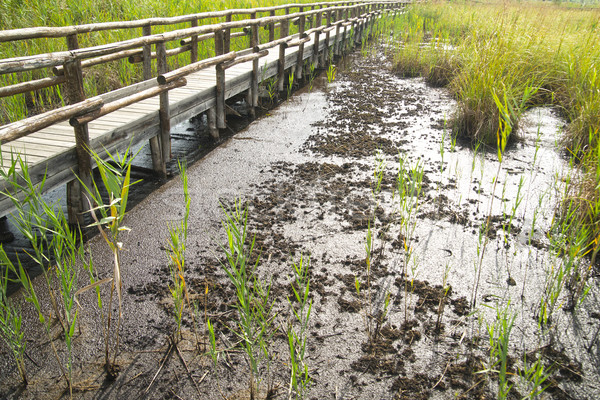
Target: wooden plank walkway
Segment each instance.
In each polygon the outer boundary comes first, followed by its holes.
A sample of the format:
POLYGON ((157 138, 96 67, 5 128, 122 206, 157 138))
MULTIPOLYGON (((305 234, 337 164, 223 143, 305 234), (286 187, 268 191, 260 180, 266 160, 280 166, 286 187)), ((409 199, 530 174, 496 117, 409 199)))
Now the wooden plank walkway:
MULTIPOLYGON (((75 139, 72 126, 65 121, 12 141, 2 146, 3 169, 7 168, 14 153, 19 154, 24 158, 32 174, 39 175, 50 171, 48 165, 59 163, 63 165, 60 171, 47 176, 46 188, 48 189, 64 184, 73 179, 72 171, 76 173, 78 168, 75 150, 75 139)), ((122 151, 130 145, 134 145, 160 134, 159 99, 157 95, 108 114, 89 123, 90 145, 95 151, 104 148, 110 151, 122 151)), ((216 75, 214 66, 186 76, 188 85, 169 91, 170 118, 173 126, 206 111, 215 106, 216 75)), ((226 69, 225 98, 229 99, 251 88, 252 60, 226 69)), ((277 76, 278 67, 279 47, 270 49, 269 54, 259 60, 259 77, 264 80, 277 76)), ((285 69, 292 67, 297 63, 298 47, 286 48, 285 69)), ((314 32, 310 41, 304 45, 303 57, 304 61, 314 56, 314 32)), ((12 203, 4 197, 0 202, 0 215, 4 215, 11 210, 12 203)), ((325 35, 321 34, 319 40, 319 50, 324 51, 326 46, 325 35)), ((341 39, 333 30, 330 35, 330 46, 341 39)), ((340 37, 348 27, 340 29, 340 37)))
MULTIPOLYGON (((79 222, 86 206, 74 174, 90 185, 93 165, 87 147, 106 157, 104 149, 112 154, 150 139, 153 168, 160 175, 166 175, 165 165, 170 158, 170 127, 207 111, 211 136, 218 138, 219 129, 226 128, 225 101, 246 92, 252 112, 257 103, 260 82, 276 77, 279 91, 284 90, 283 83, 286 72, 296 70, 296 80, 309 61, 319 63, 329 59, 330 49, 337 56, 343 55, 346 48, 367 39, 376 20, 386 13, 395 13, 407 4, 406 0, 351 0, 347 2, 316 3, 304 5, 285 5, 262 9, 228 10, 177 17, 53 28, 34 28, 0 32, 0 42, 32 38, 65 37, 69 51, 0 60, 0 74, 17 73, 53 67, 55 77, 14 84, 0 88, 0 98, 60 84, 70 105, 0 127, 2 169, 6 171, 17 153, 24 161, 34 186, 45 179, 45 191, 70 182, 67 198, 70 221, 79 222), (83 88, 83 68, 124 58, 128 56, 130 62, 142 62, 145 81, 94 97, 86 99, 83 88), (78 48, 78 33, 127 28, 143 28, 142 37, 88 48, 78 48), (166 67, 168 56, 190 51, 190 64, 169 72, 166 67), (199 37, 213 41, 215 57, 198 61, 197 50, 199 37), (246 34, 250 41, 250 47, 240 52, 230 52, 230 39, 246 34), (152 34, 152 26, 182 23, 191 23, 191 28, 152 34), (268 43, 259 46, 259 30, 263 27, 270 30, 268 43), (199 25, 199 20, 213 17, 226 18, 225 22, 209 25, 199 25), (166 50, 166 43, 175 41, 182 47, 166 50), (297 34, 290 35, 289 25, 298 24, 297 34), (250 19, 232 20, 232 15, 248 15, 250 19), (257 13, 269 12, 270 16, 257 18, 257 13), (152 67, 152 58, 156 58, 156 71, 152 67), (275 28, 279 31, 279 39, 275 39, 275 28), (290 13, 291 8, 298 8, 298 13, 290 13), (314 27, 306 31, 306 23, 314 27), (286 12, 277 16, 277 10, 286 12)), ((14 204, 6 195, 0 198, 0 217, 10 212, 14 204)), ((0 191, 7 191, 9 187, 7 182, 0 182, 0 191)))

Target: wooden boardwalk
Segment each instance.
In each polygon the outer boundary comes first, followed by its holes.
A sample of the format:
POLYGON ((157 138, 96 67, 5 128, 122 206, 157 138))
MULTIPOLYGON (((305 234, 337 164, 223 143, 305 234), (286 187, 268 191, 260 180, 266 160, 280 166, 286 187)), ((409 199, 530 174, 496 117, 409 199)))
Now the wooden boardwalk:
MULTIPOLYGON (((247 92, 249 105, 256 106, 258 95, 258 83, 270 79, 278 79, 279 90, 283 89, 284 72, 294 70, 297 76, 301 74, 303 65, 327 63, 331 54, 340 55, 350 39, 357 43, 370 33, 368 29, 383 13, 388 2, 378 3, 373 2, 364 7, 379 4, 369 12, 354 5, 347 9, 358 11, 352 14, 346 10, 345 17, 332 24, 331 13, 327 16, 328 23, 320 25, 323 14, 317 15, 318 26, 304 33, 304 15, 297 18, 302 20, 298 33, 263 46, 256 45, 248 51, 239 53, 226 60, 184 75, 169 78, 169 72, 135 85, 99 96, 99 101, 106 104, 150 90, 163 88, 162 92, 115 109, 105 115, 93 117, 99 106, 77 114, 72 118, 56 122, 30 133, 22 134, 2 145, 2 168, 6 170, 14 154, 22 155, 36 184, 46 175, 45 191, 73 181, 74 173, 81 174, 82 168, 81 152, 77 152, 82 140, 76 140, 79 131, 86 134, 85 144, 98 153, 105 149, 112 153, 147 140, 155 140, 163 135, 158 153, 154 144, 153 163, 159 173, 170 156, 170 143, 166 143, 170 127, 207 111, 212 135, 218 139, 218 128, 225 128, 224 101, 247 92), (166 80, 161 86, 161 76, 178 86, 165 91, 166 80), (226 62, 230 63, 227 68, 223 67, 226 62)), ((3 195, 0 199, 0 216, 12 211, 12 201, 3 195)), ((73 206, 73 220, 80 211, 81 203, 73 206)), ((11 134, 10 130, 0 128, 1 135, 11 134)), ((226 56, 226 51, 218 51, 215 43, 216 54, 226 56)), ((1 183, 0 190, 6 190, 6 183, 1 183)), ((222 31, 216 30, 215 37, 222 31)))

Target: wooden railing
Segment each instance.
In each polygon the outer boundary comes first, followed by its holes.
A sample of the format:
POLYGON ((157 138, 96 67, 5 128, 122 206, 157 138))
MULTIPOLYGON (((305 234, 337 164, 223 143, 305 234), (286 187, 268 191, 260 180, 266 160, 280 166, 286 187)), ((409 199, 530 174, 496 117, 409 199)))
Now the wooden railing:
MULTIPOLYGON (((200 70, 215 66, 216 82, 216 107, 208 113, 213 136, 218 136, 218 129, 225 129, 225 71, 238 63, 252 61, 253 65, 248 100, 252 107, 257 106, 259 78, 258 73, 259 59, 267 54, 270 49, 279 47, 277 87, 282 92, 285 78, 285 48, 298 46, 297 62, 294 70, 296 79, 303 77, 303 46, 312 38, 318 45, 321 35, 325 35, 329 50, 331 32, 335 31, 337 40, 331 45, 334 54, 340 55, 352 31, 354 39, 358 41, 382 12, 398 12, 408 1, 344 1, 303 4, 290 4, 265 8, 227 10, 168 18, 152 18, 133 21, 111 22, 62 27, 41 27, 0 31, 0 43, 47 38, 65 38, 66 50, 43 54, 34 54, 0 60, 0 74, 14 74, 18 77, 29 71, 53 71, 51 76, 19 82, 0 88, 0 97, 16 96, 60 85, 66 105, 0 127, 0 143, 4 144, 63 121, 69 121, 74 131, 77 160, 77 173, 83 182, 90 182, 93 165, 88 150, 90 145, 88 123, 102 116, 150 97, 160 96, 160 134, 150 139, 150 144, 154 169, 164 176, 170 155, 170 125, 169 90, 186 85, 186 76, 200 70), (84 70, 91 67, 124 59, 142 65, 143 81, 87 99, 84 90, 84 70), (141 35, 132 39, 84 48, 79 47, 79 36, 92 32, 141 29, 141 35), (168 58, 189 53, 189 63, 172 70, 168 67, 168 58), (215 55, 199 60, 198 45, 203 42, 212 43, 215 55), (248 47, 232 51, 231 40, 237 37, 248 37, 248 47), (266 43, 260 43, 259 28, 269 31, 266 43), (176 24, 189 24, 189 28, 168 30, 176 24), (167 31, 161 33, 151 33, 157 26, 167 31), (203 25, 202 21, 211 19, 220 22, 203 25)), ((327 63, 330 51, 314 54, 314 63, 327 63)))

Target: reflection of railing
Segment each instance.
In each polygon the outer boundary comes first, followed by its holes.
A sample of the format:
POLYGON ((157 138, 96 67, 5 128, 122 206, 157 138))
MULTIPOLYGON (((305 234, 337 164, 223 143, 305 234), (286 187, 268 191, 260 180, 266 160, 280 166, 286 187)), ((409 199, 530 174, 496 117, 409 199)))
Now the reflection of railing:
MULTIPOLYGON (((174 110, 169 105, 169 90, 186 85, 186 76, 209 67, 215 67, 216 80, 215 105, 208 113, 214 137, 225 127, 225 70, 240 63, 252 61, 248 101, 252 108, 258 104, 259 59, 268 54, 269 49, 279 46, 279 59, 277 65, 277 88, 283 92, 285 76, 286 48, 297 47, 297 60, 294 69, 296 79, 303 77, 304 44, 312 40, 317 44, 312 56, 315 63, 328 61, 330 47, 337 55, 352 35, 358 41, 380 13, 403 7, 406 1, 346 1, 307 4, 291 4, 266 8, 229 10, 165 18, 154 18, 134 21, 112 22, 63 27, 42 27, 0 31, 0 42, 17 41, 44 38, 66 38, 67 50, 0 60, 0 74, 14 74, 19 77, 30 71, 52 69, 53 76, 21 82, 0 88, 0 97, 13 96, 59 85, 67 106, 23 119, 0 127, 0 141, 4 144, 61 122, 69 121, 74 131, 77 172, 84 182, 89 181, 92 165, 88 150, 90 146, 88 123, 110 113, 154 96, 160 96, 159 109, 160 131, 150 139, 154 169, 164 175, 166 163, 170 156, 170 125, 174 110), (144 81, 87 99, 84 92, 84 69, 122 59, 142 64, 144 81), (79 48, 79 35, 94 32, 142 28, 142 37, 84 48, 79 48), (168 71, 168 58, 189 52, 189 64, 168 71), (198 44, 207 41, 213 41, 214 56, 199 60, 198 44), (231 38, 248 37, 248 47, 237 51, 231 51, 231 38), (152 34, 152 27, 167 27, 188 22, 191 27, 152 34), (262 26, 268 33, 268 42, 260 43, 259 30, 262 26), (225 20, 202 26, 202 20, 225 20), (325 36, 325 51, 319 52, 319 43, 323 40, 325 36), (167 49, 174 41, 178 47, 167 49), (331 44, 330 36, 336 37, 331 44), (239 20, 241 15, 249 18, 239 20), (153 59, 156 73, 153 73, 153 59)), ((56 166, 45 165, 45 172, 56 166)), ((141 124, 137 129, 143 130, 148 127, 141 124)), ((0 214, 6 211, 0 205, 0 214)))

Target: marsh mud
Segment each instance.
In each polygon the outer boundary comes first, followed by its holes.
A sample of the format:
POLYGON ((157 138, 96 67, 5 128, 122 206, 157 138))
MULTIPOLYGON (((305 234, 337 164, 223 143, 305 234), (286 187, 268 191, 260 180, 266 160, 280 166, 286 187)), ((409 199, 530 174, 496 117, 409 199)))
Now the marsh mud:
MULTIPOLYGON (((500 166, 496 152, 454 141, 445 127, 456 105, 445 90, 427 87, 421 79, 402 79, 390 73, 390 58, 379 50, 365 57, 349 56, 330 84, 322 77, 294 97, 232 137, 188 168, 189 190, 192 198, 186 258, 188 290, 199 311, 199 350, 190 317, 184 317, 183 337, 175 347, 169 337, 174 329, 167 248, 168 227, 180 222, 184 211, 182 184, 175 178, 156 190, 129 212, 123 253, 124 299, 121 344, 117 359, 120 369, 115 381, 107 382, 103 368, 103 342, 92 293, 81 294, 80 329, 74 341, 75 397, 88 399, 250 399, 250 372, 236 336, 235 291, 219 264, 225 259, 217 243, 224 241, 221 206, 232 207, 239 198, 249 209, 248 227, 260 252, 256 275, 272 284, 276 328, 269 342, 270 366, 262 362, 259 398, 288 399, 290 379, 286 329, 293 319, 288 301, 293 295, 291 262, 310 258, 310 294, 313 302, 305 360, 312 381, 306 399, 496 399, 499 367, 490 360, 489 329, 504 310, 516 319, 510 336, 507 363, 511 399, 526 396, 532 389, 518 376, 525 364, 539 360, 549 374, 544 395, 552 399, 595 399, 600 391, 598 331, 600 325, 597 280, 594 274, 587 298, 573 311, 563 311, 560 300, 545 327, 538 323, 548 275, 561 264, 551 253, 548 235, 560 186, 568 167, 555 145, 563 123, 551 109, 530 109, 521 125, 520 137, 506 152, 500 166), (405 219, 399 207, 398 180, 401 159, 408 169, 423 169, 422 188, 412 219, 405 219), (215 367, 208 353, 205 318, 209 317, 215 327, 219 361, 215 367), (369 258, 365 250, 369 230, 374 238, 369 258), (379 186, 373 174, 378 164, 383 172, 379 186), (481 230, 489 219, 490 230, 481 230)), ((52 399, 67 395, 55 360, 31 310, 23 305, 27 329, 30 385, 23 390, 6 349, 2 347, 0 398, 52 399)), ((111 275, 112 257, 100 237, 87 243, 103 279, 111 275)), ((61 358, 64 354, 57 325, 54 332, 61 358)))

